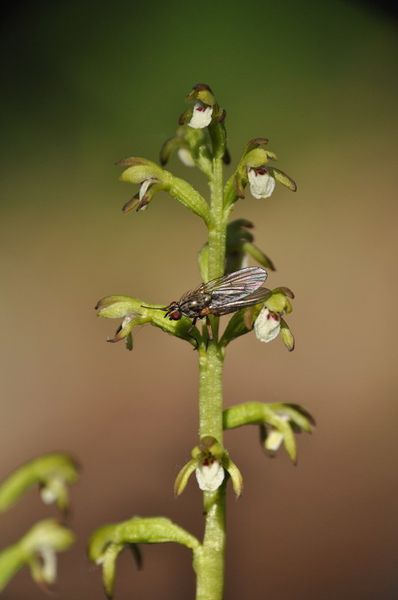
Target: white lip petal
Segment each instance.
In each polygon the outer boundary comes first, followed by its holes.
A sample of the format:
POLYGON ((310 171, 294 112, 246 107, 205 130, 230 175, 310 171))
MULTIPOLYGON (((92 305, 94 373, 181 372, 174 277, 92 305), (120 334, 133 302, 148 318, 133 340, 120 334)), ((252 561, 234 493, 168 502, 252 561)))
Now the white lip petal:
POLYGON ((273 429, 267 436, 265 443, 265 447, 268 451, 272 452, 276 452, 280 447, 283 441, 283 434, 277 430, 273 429))
POLYGON ((52 584, 56 581, 57 569, 57 559, 56 552, 52 548, 47 546, 44 546, 39 549, 39 553, 43 563, 41 571, 44 581, 48 584, 52 584))
POLYGON ((139 200, 141 201, 142 199, 145 195, 150 186, 154 183, 155 180, 153 178, 149 178, 145 180, 144 180, 140 187, 139 192, 139 200))
POLYGON ((262 342, 267 343, 273 340, 278 336, 281 327, 280 323, 280 319, 276 317, 274 313, 271 313, 265 306, 261 311, 255 322, 254 326, 255 334, 258 340, 262 342))
POLYGON ((213 110, 212 106, 207 106, 201 103, 196 103, 194 106, 192 116, 188 124, 191 127, 195 129, 201 129, 207 127, 211 123, 213 110))
POLYGON ((197 468, 195 472, 199 488, 203 491, 213 492, 219 488, 223 481, 225 476, 224 470, 222 466, 217 460, 208 465, 202 465, 197 468))
POLYGON ((274 178, 265 172, 261 173, 252 168, 248 169, 248 176, 251 194, 257 199, 267 198, 271 196, 275 188, 276 183, 274 178))
POLYGON ((44 504, 49 505, 55 502, 57 498, 57 497, 53 490, 47 487, 43 487, 40 492, 40 496, 44 504))
POLYGON ((177 152, 179 158, 184 165, 190 167, 194 167, 195 165, 194 160, 193 162, 192 156, 189 150, 185 148, 179 148, 177 152))

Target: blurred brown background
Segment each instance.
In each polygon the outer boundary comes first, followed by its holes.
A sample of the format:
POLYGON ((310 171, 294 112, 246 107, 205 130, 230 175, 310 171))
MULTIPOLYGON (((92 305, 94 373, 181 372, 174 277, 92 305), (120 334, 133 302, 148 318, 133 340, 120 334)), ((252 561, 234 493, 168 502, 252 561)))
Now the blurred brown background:
MULTIPOLYGON (((278 340, 266 346, 249 335, 233 344, 226 357, 225 405, 250 400, 301 402, 318 420, 316 435, 299 437, 299 466, 293 467, 282 451, 274 461, 262 455, 255 428, 228 432, 225 443, 244 474, 245 492, 240 500, 229 499, 226 599, 321 600, 391 600, 398 597, 398 493, 396 427, 398 412, 396 373, 396 215, 397 37, 394 16, 371 6, 341 2, 232 3, 228 6, 212 2, 135 4, 117 0, 112 3, 43 2, 14 4, 3 17, 1 47, 3 80, 0 117, 2 130, 0 253, 1 273, 1 433, 0 478, 26 460, 52 450, 70 451, 83 465, 81 480, 73 490, 72 527, 78 535, 78 545, 60 558, 58 600, 103 598, 99 571, 88 563, 84 552, 89 533, 101 524, 139 515, 167 515, 200 536, 202 529, 200 496, 193 482, 181 498, 174 500, 171 484, 197 438, 197 355, 180 341, 147 327, 136 332, 134 352, 104 342, 118 323, 96 319, 93 307, 101 296, 122 292, 165 304, 200 281, 195 256, 206 234, 199 220, 167 196, 159 196, 145 213, 123 216, 119 209, 135 190, 119 182, 115 160, 135 153, 155 160, 162 141, 173 133, 186 93, 198 80, 210 83, 227 112, 228 142, 235 161, 249 138, 267 135, 282 167, 299 183, 296 196, 279 186, 271 199, 259 202, 247 195, 234 214, 255 221, 256 242, 277 262, 269 285, 288 284, 297 295, 290 323, 298 344, 290 355, 278 340)), ((187 550, 166 546, 144 547, 145 568, 139 574, 127 552, 119 560, 115 599, 194 598, 194 579, 187 550)), ((1 548, 19 538, 38 518, 55 513, 43 506, 33 490, 0 521, 1 548)), ((8 600, 37 600, 44 597, 23 570, 2 594, 8 600)), ((169 167, 205 191, 203 179, 174 160, 169 167)))

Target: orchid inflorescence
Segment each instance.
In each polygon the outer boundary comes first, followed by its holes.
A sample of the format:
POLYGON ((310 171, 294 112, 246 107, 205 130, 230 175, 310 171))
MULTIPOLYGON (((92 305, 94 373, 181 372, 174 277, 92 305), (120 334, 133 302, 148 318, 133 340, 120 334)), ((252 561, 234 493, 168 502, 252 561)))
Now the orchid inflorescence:
MULTIPOLYGON (((124 341, 130 351, 133 347, 133 331, 136 326, 151 325, 192 345, 197 352, 199 360, 199 437, 191 452, 191 457, 180 469, 174 484, 174 495, 181 496, 193 473, 203 496, 205 531, 202 541, 165 517, 134 517, 121 522, 102 526, 91 535, 88 551, 89 559, 101 567, 104 589, 108 598, 113 597, 118 554, 128 546, 141 566, 140 544, 172 542, 184 545, 192 552, 197 585, 197 600, 222 600, 224 580, 225 524, 225 492, 229 479, 237 498, 243 491, 243 476, 224 445, 223 431, 247 425, 259 426, 261 443, 267 455, 274 456, 282 444, 292 462, 296 464, 297 452, 295 433, 312 432, 315 424, 311 415, 299 405, 291 403, 246 402, 223 409, 222 370, 227 346, 236 339, 253 331, 259 341, 268 343, 279 337, 290 352, 296 343, 285 318, 292 312, 294 293, 286 285, 268 289, 263 284, 275 267, 273 260, 254 243, 253 222, 243 218, 231 220, 230 216, 237 202, 245 197, 248 190, 255 199, 267 199, 275 193, 277 182, 292 192, 298 189, 293 179, 274 165, 277 157, 268 147, 268 138, 260 137, 250 140, 231 175, 223 185, 223 167, 232 161, 226 142, 226 113, 207 84, 196 84, 187 96, 189 105, 179 118, 175 135, 166 140, 161 149, 159 163, 135 155, 117 162, 123 169, 120 179, 139 188, 123 207, 124 214, 147 209, 159 192, 166 192, 200 218, 208 229, 208 239, 198 253, 198 262, 202 283, 176 301, 160 297, 156 303, 125 295, 109 295, 98 301, 96 305, 97 316, 121 320, 109 343, 124 341), (188 168, 197 167, 209 181, 210 193, 208 200, 186 181, 164 168, 174 155, 188 168), (219 322, 222 315, 232 315, 222 331, 219 322), (259 266, 249 268, 249 260, 255 261, 259 266)), ((62 510, 67 504, 65 482, 73 482, 59 473, 41 482, 41 494, 45 502, 55 501, 62 510)), ((34 557, 40 555, 48 576, 41 573, 41 580, 54 579, 53 553, 35 547, 32 555, 17 565, 30 564, 34 577, 37 569, 34 557)), ((65 549, 71 541, 69 537, 63 545, 55 544, 53 550, 65 549)))

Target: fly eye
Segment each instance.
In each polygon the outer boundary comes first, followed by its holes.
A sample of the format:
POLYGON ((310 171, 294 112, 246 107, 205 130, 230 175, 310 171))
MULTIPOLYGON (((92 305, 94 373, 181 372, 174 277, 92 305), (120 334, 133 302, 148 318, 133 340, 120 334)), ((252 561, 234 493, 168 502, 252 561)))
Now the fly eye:
POLYGON ((174 310, 168 314, 169 319, 172 320, 180 320, 182 316, 182 314, 180 310, 176 309, 174 310))

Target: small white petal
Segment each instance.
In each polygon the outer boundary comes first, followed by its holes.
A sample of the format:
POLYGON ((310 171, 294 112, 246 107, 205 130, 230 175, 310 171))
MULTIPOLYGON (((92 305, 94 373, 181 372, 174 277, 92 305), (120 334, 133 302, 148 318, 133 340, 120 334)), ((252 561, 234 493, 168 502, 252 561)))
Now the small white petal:
POLYGON ((193 110, 192 116, 188 124, 191 127, 195 129, 201 129, 207 127, 211 123, 213 110, 212 106, 207 106, 199 102, 194 105, 193 110))
POLYGON ((43 546, 39 548, 39 553, 43 563, 41 570, 41 573, 44 581, 48 584, 52 584, 56 581, 57 567, 57 558, 56 553, 53 548, 47 546, 43 546))
POLYGON ((225 475, 224 470, 221 464, 216 460, 207 466, 203 464, 196 469, 196 476, 199 487, 202 491, 212 492, 218 489, 222 483, 224 479, 225 475))
POLYGON ((47 487, 43 487, 40 491, 40 496, 44 504, 49 505, 55 502, 57 498, 57 496, 55 492, 51 489, 47 487))
POLYGON ((147 178, 149 179, 144 180, 140 187, 139 192, 139 200, 141 201, 142 199, 145 195, 150 186, 154 183, 155 179, 151 178, 147 178))
POLYGON ((283 441, 283 435, 280 431, 276 430, 271 430, 269 434, 267 436, 265 443, 265 447, 268 451, 272 452, 276 452, 279 448, 281 445, 283 441))
POLYGON ((47 482, 47 483, 40 491, 40 495, 43 503, 49 505, 55 502, 65 491, 65 483, 63 479, 58 477, 56 477, 47 482))
POLYGON ((179 158, 184 165, 190 167, 194 167, 195 163, 189 150, 185 148, 179 148, 177 152, 179 158))
POLYGON ((255 322, 254 327, 256 337, 259 341, 267 343, 271 341, 277 337, 280 331, 281 326, 280 324, 280 320, 275 314, 270 312, 265 306, 261 311, 255 322))
POLYGON ((264 170, 264 172, 249 167, 248 172, 248 176, 251 194, 258 199, 267 198, 271 196, 275 188, 276 183, 274 178, 271 176, 264 170))

